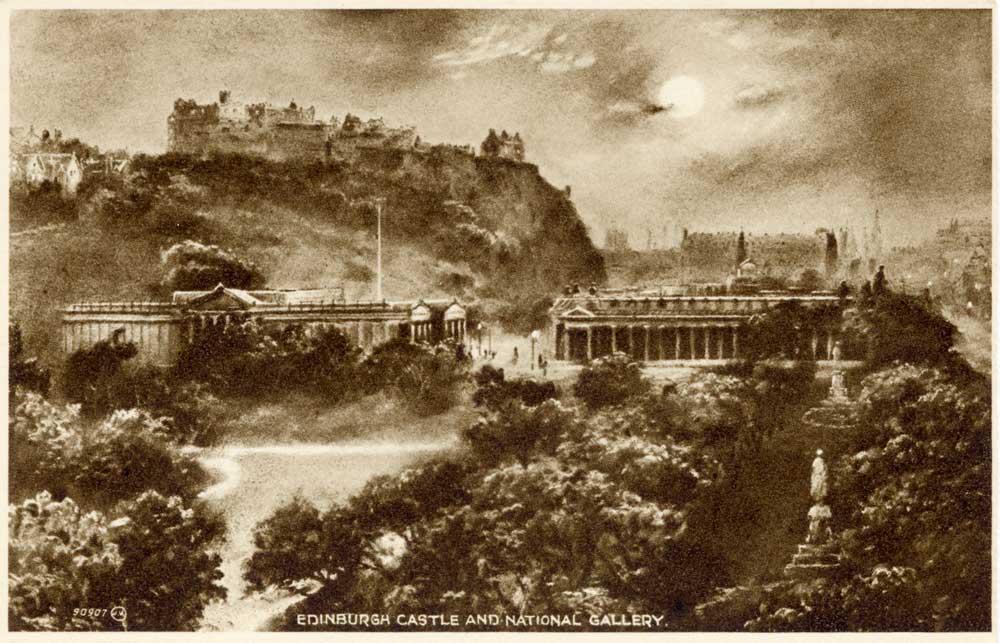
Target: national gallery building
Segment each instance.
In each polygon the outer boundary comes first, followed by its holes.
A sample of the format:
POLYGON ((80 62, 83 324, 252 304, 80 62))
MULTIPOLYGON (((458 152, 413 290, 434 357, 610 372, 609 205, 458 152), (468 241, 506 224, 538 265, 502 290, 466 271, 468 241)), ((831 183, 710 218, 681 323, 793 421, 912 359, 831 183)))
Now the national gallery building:
POLYGON ((175 291, 170 302, 75 303, 64 310, 62 323, 63 347, 67 354, 101 341, 115 338, 136 344, 139 359, 161 365, 171 365, 185 344, 193 342, 199 333, 252 319, 267 328, 301 325, 308 329, 318 327, 338 327, 358 346, 366 351, 393 338, 402 337, 432 343, 450 339, 464 343, 466 339, 466 311, 456 300, 420 300, 413 302, 345 302, 340 290, 273 290, 247 291, 220 286, 208 291, 175 291))

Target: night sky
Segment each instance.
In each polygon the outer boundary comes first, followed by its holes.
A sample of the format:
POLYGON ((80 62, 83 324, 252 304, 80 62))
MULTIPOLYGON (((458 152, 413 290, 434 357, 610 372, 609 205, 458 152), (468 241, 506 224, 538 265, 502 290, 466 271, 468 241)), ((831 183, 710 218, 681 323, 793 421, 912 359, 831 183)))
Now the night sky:
POLYGON ((12 19, 11 124, 53 128, 107 148, 162 152, 166 143, 166 119, 176 97, 212 102, 225 86, 240 100, 315 105, 321 119, 351 111, 366 118, 382 114, 389 124, 413 124, 426 141, 479 144, 489 127, 522 132, 529 157, 558 188, 570 183, 575 203, 599 244, 609 224, 627 228, 634 242, 677 222, 694 229, 811 232, 819 227, 858 223, 878 207, 889 244, 920 239, 951 218, 990 216, 991 112, 990 12, 986 11, 676 11, 256 11, 16 12, 12 19))

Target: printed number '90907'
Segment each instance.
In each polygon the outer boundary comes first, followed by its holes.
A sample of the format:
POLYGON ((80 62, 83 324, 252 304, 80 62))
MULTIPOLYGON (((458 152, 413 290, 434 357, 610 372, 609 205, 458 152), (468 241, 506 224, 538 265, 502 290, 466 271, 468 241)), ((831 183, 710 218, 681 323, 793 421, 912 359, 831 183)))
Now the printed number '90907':
POLYGON ((73 616, 80 617, 87 617, 91 618, 107 616, 110 610, 106 608, 73 608, 73 616))

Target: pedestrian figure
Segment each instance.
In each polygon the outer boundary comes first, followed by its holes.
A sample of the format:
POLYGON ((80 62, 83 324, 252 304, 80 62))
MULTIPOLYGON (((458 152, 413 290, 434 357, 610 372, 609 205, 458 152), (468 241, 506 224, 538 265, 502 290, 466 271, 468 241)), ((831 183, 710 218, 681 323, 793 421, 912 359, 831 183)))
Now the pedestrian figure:
POLYGON ((516 366, 518 362, 519 356, 517 347, 514 347, 512 356, 511 365, 516 366))

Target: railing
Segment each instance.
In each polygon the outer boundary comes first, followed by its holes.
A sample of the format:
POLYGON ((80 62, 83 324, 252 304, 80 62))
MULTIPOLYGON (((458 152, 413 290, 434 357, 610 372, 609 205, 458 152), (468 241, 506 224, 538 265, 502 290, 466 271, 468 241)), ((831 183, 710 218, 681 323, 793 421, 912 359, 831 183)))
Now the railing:
POLYGON ((69 305, 66 309, 66 312, 161 312, 169 311, 175 307, 171 302, 144 302, 99 302, 77 303, 69 305))

